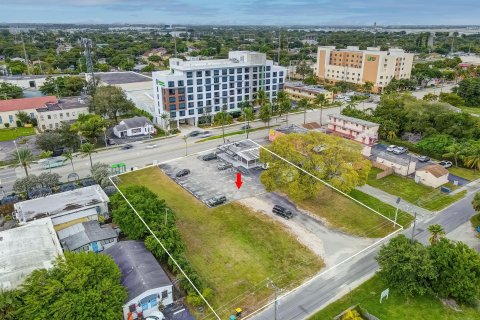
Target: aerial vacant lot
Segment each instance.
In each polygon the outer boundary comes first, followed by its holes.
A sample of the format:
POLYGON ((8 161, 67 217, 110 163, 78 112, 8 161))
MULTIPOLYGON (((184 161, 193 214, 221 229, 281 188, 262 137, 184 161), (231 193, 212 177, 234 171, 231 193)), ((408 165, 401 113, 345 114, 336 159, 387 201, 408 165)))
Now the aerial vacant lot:
POLYGON ((1 129, 0 132, 0 141, 7 141, 14 140, 20 137, 26 136, 33 135, 35 134, 35 130, 32 126, 31 128, 25 127, 21 127, 19 128, 15 128, 1 129))
POLYGON ((267 298, 272 297, 274 292, 265 285, 268 277, 278 286, 286 289, 300 284, 307 278, 318 272, 324 266, 323 261, 289 234, 281 223, 276 222, 264 214, 256 213, 246 207, 234 202, 212 209, 208 208, 165 175, 160 169, 154 167, 130 173, 121 176, 121 186, 134 185, 144 185, 156 193, 176 212, 178 226, 187 248, 186 253, 187 257, 206 285, 214 290, 215 294, 211 303, 223 318, 228 317, 236 307, 242 308, 246 314, 261 306, 267 298))

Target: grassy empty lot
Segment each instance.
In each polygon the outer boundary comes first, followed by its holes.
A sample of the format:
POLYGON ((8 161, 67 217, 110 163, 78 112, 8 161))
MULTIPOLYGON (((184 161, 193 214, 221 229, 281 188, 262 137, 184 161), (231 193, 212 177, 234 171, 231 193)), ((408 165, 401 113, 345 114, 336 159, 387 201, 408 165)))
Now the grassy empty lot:
POLYGON ((382 170, 373 167, 369 175, 368 181, 367 183, 372 186, 382 190, 390 194, 398 196, 410 203, 414 204, 429 210, 439 210, 464 197, 466 193, 466 191, 461 192, 451 196, 446 194, 441 193, 435 189, 415 182, 414 180, 393 174, 378 180, 374 177, 382 170))
MULTIPOLYGON (((386 236, 395 230, 392 222, 364 207, 350 199, 326 187, 325 186, 315 198, 295 202, 299 207, 308 211, 326 220, 330 226, 337 229, 350 234, 363 237, 378 238, 386 236)), ((349 194, 354 198, 378 211, 393 220, 395 213, 395 208, 376 199, 358 190, 354 190, 349 194)), ((398 222, 402 225, 408 225, 413 218, 405 212, 400 211, 398 222)))
POLYGON ((380 293, 387 288, 387 287, 378 276, 374 277, 335 302, 334 302, 310 318, 310 320, 328 320, 334 317, 351 306, 358 304, 372 314, 380 319, 391 320, 470 320, 479 319, 479 314, 480 310, 462 306, 462 311, 455 311, 444 306, 441 301, 431 296, 416 297, 408 300, 403 297, 390 288, 389 298, 379 303, 380 293))
POLYGON ((267 288, 265 280, 269 277, 280 287, 287 288, 300 284, 305 279, 318 272, 324 266, 323 261, 302 245, 286 231, 283 225, 260 213, 256 213, 240 204, 232 203, 212 209, 208 208, 170 179, 159 168, 153 167, 121 176, 121 185, 145 185, 167 202, 176 213, 178 226, 187 248, 186 256, 207 286, 214 290, 215 296, 211 302, 223 318, 228 317, 236 307, 240 307, 248 313, 260 306, 260 302, 273 295, 273 291, 267 288))
POLYGON ((0 129, 0 141, 7 141, 14 140, 20 137, 25 136, 33 135, 36 133, 35 132, 34 128, 20 127, 21 128, 16 128, 0 129))
POLYGON ((450 173, 468 180, 472 181, 480 178, 480 171, 476 171, 476 170, 458 167, 452 167, 448 169, 450 173))

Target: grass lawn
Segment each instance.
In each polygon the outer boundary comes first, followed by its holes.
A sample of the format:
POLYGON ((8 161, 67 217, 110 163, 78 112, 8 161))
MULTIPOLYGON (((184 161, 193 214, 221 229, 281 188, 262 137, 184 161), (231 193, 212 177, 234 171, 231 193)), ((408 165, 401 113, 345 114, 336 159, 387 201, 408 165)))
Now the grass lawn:
POLYGON ((459 167, 452 167, 448 169, 450 173, 465 179, 472 181, 480 178, 480 172, 472 169, 470 169, 459 167))
POLYGON ((282 223, 276 222, 264 214, 257 213, 237 203, 231 203, 212 209, 208 208, 165 175, 160 169, 155 167, 121 175, 121 186, 134 185, 145 185, 160 196, 176 213, 178 226, 183 240, 186 244, 186 256, 205 284, 214 290, 214 298, 210 301, 216 310, 225 320, 236 307, 241 307, 247 314, 260 306, 264 299, 273 296, 273 291, 266 287, 266 280, 269 276, 278 286, 286 289, 300 284, 307 278, 315 274, 324 266, 323 261, 302 245, 286 230, 282 223))
POLYGON ((466 190, 451 196, 446 194, 440 193, 439 190, 417 183, 414 180, 393 174, 378 180, 374 177, 382 170, 373 167, 369 174, 369 177, 367 183, 372 186, 382 190, 390 194, 398 196, 411 203, 429 210, 439 210, 460 199, 466 195, 466 190))
POLYGON ((474 114, 480 115, 480 107, 473 107, 459 106, 459 108, 463 111, 474 114))
MULTIPOLYGON (((332 227, 353 235, 365 237, 376 238, 384 237, 395 230, 392 223, 381 216, 364 207, 350 199, 328 188, 323 188, 319 194, 314 198, 295 202, 299 207, 308 211, 326 220, 328 224, 332 227)), ((354 190, 349 194, 354 198, 370 206, 386 216, 394 218, 395 208, 376 199, 358 190, 354 190)), ((399 223, 407 226, 413 217, 403 212, 399 212, 399 223)))
MULTIPOLYGON (((477 214, 473 216, 472 216, 470 220, 472 225, 474 229, 477 229, 480 225, 480 213, 477 214)), ((480 233, 477 232, 477 237, 480 238, 480 233)))
POLYGON ((25 136, 33 135, 35 134, 35 130, 32 126, 31 128, 25 127, 19 127, 21 128, 16 128, 0 129, 0 141, 7 141, 14 140, 20 137, 25 136))
MULTIPOLYGON (((216 135, 201 139, 195 142, 195 143, 199 143, 212 140, 219 139, 223 137, 222 133, 218 135, 216 135)), ((244 134, 247 132, 244 130, 240 130, 238 131, 231 132, 229 133, 225 133, 225 137, 236 135, 244 134)), ((249 132, 257 131, 262 130, 268 128, 265 126, 263 127, 262 127, 246 130, 249 132)), ((271 128, 275 126, 270 126, 270 128, 271 128)))
POLYGON ((331 319, 353 305, 360 304, 361 307, 380 319, 391 320, 472 320, 480 318, 480 311, 469 307, 461 306, 462 311, 458 312, 444 306, 441 301, 431 296, 416 297, 412 299, 407 300, 390 288, 389 298, 379 303, 380 293, 387 288, 387 287, 378 276, 375 276, 337 301, 334 302, 310 318, 310 320, 327 320, 331 319))

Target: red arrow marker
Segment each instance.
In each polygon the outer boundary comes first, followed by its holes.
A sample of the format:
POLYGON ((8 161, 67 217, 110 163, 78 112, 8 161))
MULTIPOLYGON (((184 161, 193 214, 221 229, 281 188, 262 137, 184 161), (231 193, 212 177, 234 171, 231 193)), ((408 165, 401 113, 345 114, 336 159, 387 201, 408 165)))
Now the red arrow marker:
POLYGON ((236 179, 235 183, 238 189, 240 189, 243 183, 242 179, 241 178, 241 174, 239 171, 236 175, 236 179))

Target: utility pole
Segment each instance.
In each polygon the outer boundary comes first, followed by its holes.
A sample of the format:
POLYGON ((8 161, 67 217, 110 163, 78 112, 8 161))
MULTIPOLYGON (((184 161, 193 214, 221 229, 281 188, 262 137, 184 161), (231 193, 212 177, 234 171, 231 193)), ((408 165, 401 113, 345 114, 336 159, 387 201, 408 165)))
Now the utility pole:
POLYGON ((399 206, 401 199, 399 196, 396 201, 397 207, 396 205, 396 210, 395 215, 393 227, 395 228, 395 226, 397 223, 397 219, 399 208, 399 206))
POLYGON ((24 54, 25 62, 27 66, 27 71, 28 75, 30 75, 30 71, 28 59, 26 51, 25 44, 22 32, 21 35, 21 37, 23 49, 24 54))
POLYGON ((267 281, 267 286, 268 288, 272 288, 275 290, 274 293, 274 320, 277 320, 277 303, 278 291, 281 290, 279 287, 274 284, 272 280, 268 278, 267 281))
POLYGON ((416 227, 417 214, 415 211, 414 216, 414 222, 412 230, 411 239, 413 241, 415 229, 416 227))
POLYGON ((83 44, 85 49, 84 53, 86 61, 87 71, 86 76, 88 72, 89 73, 90 73, 93 86, 94 88, 95 86, 95 79, 94 74, 92 57, 91 55, 92 43, 91 39, 85 38, 83 38, 82 41, 83 44))

